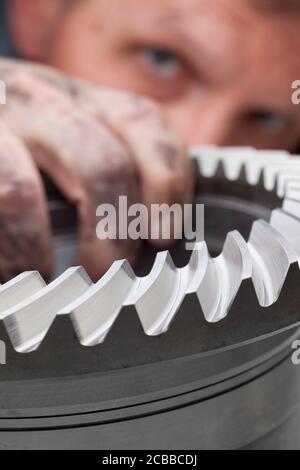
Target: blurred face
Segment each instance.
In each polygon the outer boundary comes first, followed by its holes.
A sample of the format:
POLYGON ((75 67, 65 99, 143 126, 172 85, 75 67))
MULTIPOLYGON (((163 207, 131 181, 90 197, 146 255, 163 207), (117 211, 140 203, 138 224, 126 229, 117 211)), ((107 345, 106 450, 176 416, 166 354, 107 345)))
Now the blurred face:
POLYGON ((292 150, 300 143, 300 107, 291 104, 291 83, 300 77, 300 14, 275 14, 258 11, 249 0, 108 0, 77 0, 62 18, 53 35, 46 59, 49 63, 70 73, 106 86, 124 89, 148 96, 160 102, 169 118, 191 144, 252 145, 261 148, 285 148, 292 150))

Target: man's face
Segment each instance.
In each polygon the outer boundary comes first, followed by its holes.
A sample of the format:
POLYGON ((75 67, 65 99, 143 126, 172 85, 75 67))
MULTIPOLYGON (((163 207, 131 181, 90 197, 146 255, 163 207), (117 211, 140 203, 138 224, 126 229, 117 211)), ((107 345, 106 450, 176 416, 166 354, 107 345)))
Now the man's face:
POLYGON ((261 148, 285 148, 292 150, 300 143, 300 107, 291 104, 291 83, 300 77, 300 14, 276 14, 258 11, 251 0, 137 0, 77 0, 66 12, 55 31, 45 60, 50 64, 81 77, 109 87, 115 87, 151 97, 160 102, 169 118, 191 144, 252 145, 261 148))

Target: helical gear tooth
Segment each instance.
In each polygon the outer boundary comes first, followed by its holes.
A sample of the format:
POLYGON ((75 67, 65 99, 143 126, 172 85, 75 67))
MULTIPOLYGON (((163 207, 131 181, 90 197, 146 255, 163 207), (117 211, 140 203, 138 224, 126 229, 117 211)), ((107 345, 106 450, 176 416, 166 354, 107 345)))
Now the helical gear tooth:
POLYGON ((91 286, 91 281, 83 268, 70 268, 61 276, 46 287, 17 305, 3 312, 4 323, 6 327, 12 343, 15 349, 19 352, 29 352, 37 349, 39 345, 47 333, 59 310, 65 305, 73 301, 85 292, 91 286))
POLYGON ((277 186, 276 190, 279 197, 284 198, 286 198, 287 190, 287 188, 290 186, 290 182, 293 181, 295 185, 299 185, 300 179, 300 167, 298 166, 297 166, 294 171, 292 167, 290 169, 285 172, 286 171, 283 171, 277 175, 277 186))
POLYGON ((208 322, 215 323, 225 318, 238 291, 244 275, 251 273, 251 260, 248 254, 246 243, 237 231, 228 234, 221 255, 213 260, 207 253, 207 259, 205 264, 206 268, 202 281, 197 290, 197 294, 205 317, 208 322))
POLYGON ((267 307, 278 301, 277 300, 287 275, 290 264, 289 260, 291 251, 283 237, 272 227, 264 221, 258 221, 254 222, 248 244, 253 263, 252 279, 260 306, 267 307))
POLYGON ((220 302, 221 291, 220 282, 217 271, 216 266, 213 260, 207 252, 207 258, 205 264, 205 272, 202 280, 197 289, 196 293, 200 303, 205 319, 209 322, 213 322, 220 302))
POLYGON ((300 190, 300 174, 299 176, 295 175, 291 176, 290 174, 285 174, 284 172, 280 174, 279 174, 277 178, 277 193, 281 193, 283 199, 289 198, 289 194, 291 190, 298 191, 300 190))
MULTIPOLYGON (((207 247, 205 242, 197 242, 195 245, 188 263, 185 267, 179 269, 174 266, 172 259, 168 257, 169 264, 171 271, 176 273, 173 279, 173 295, 172 300, 165 312, 164 318, 159 329, 156 334, 160 334, 166 332, 169 328, 175 316, 179 310, 185 298, 189 294, 195 294, 198 286, 202 283, 206 270, 207 262, 209 258, 207 247)), ((170 285, 172 282, 170 278, 170 285)))
POLYGON ((219 280, 219 285, 221 289, 218 307, 215 312, 211 316, 211 322, 217 322, 225 318, 242 282, 243 272, 244 267, 243 264, 243 260, 240 249, 238 239, 236 233, 229 233, 226 239, 223 250, 220 256, 214 260, 219 280))
POLYGON ((289 185, 286 189, 285 195, 285 199, 288 200, 292 200, 300 202, 300 184, 299 187, 298 187, 294 185, 289 185))
POLYGON ((45 287, 46 283, 38 272, 25 272, 14 278, 10 281, 0 287, 0 319, 2 319, 5 315, 6 310, 15 306, 19 303, 23 301, 27 298, 35 294, 45 287))
POLYGON ((285 201, 284 199, 283 205, 282 207, 285 212, 299 219, 300 219, 300 199, 299 201, 292 199, 286 199, 285 201))
POLYGON ((180 290, 180 270, 176 268, 169 252, 163 252, 158 255, 153 269, 147 278, 141 281, 138 292, 133 301, 145 333, 150 336, 156 336, 166 332, 172 319, 175 313, 173 307, 180 290))
POLYGON ((271 191, 275 191, 280 198, 281 196, 281 191, 280 186, 278 180, 279 171, 280 171, 277 166, 271 165, 273 166, 268 166, 264 168, 263 172, 264 180, 264 186, 266 190, 271 191))
POLYGON ((193 294, 197 293, 197 292, 200 287, 202 283, 207 270, 207 267, 209 259, 209 254, 206 242, 201 242, 196 244, 195 248, 192 253, 188 267, 189 273, 189 279, 186 291, 187 294, 193 294))
POLYGON ((243 265, 242 274, 242 281, 246 280, 251 278, 253 270, 253 265, 251 256, 248 245, 244 239, 238 231, 234 231, 231 235, 235 237, 235 240, 238 245, 240 252, 242 260, 242 267, 243 265))
POLYGON ((292 177, 287 180, 285 186, 285 191, 284 198, 287 199, 291 199, 296 201, 300 201, 300 178, 298 177, 292 177))
POLYGON ((127 261, 116 261, 106 274, 101 278, 99 282, 91 286, 85 293, 72 303, 61 310, 58 314, 69 314, 80 342, 83 346, 92 346, 103 342, 117 318, 124 302, 137 281, 137 279, 130 265, 127 261))
MULTIPOLYGON (((281 209, 277 209, 272 212, 270 223, 285 239, 291 248, 290 263, 297 261, 300 267, 300 219, 289 213, 281 209)), ((300 202, 298 204, 300 213, 300 202)))

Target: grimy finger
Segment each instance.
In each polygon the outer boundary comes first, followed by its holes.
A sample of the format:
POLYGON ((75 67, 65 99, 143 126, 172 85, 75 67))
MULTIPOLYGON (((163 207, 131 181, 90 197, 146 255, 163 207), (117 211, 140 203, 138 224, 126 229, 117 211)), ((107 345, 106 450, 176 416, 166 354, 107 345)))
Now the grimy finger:
POLYGON ((111 264, 114 260, 126 257, 133 261, 140 245, 134 241, 98 240, 96 232, 97 219, 95 210, 99 204, 109 203, 117 207, 119 195, 128 195, 128 202, 131 204, 138 201, 138 184, 134 164, 126 148, 107 127, 97 121, 89 113, 75 107, 70 98, 59 90, 35 77, 31 73, 22 71, 7 78, 9 102, 1 111, 1 117, 13 132, 27 144, 38 167, 48 175, 70 202, 78 206, 79 220, 79 252, 76 262, 84 265, 94 279, 99 277, 111 264))
MULTIPOLYGON (((79 106, 84 108, 91 115, 95 116, 100 123, 110 127, 113 132, 124 141, 135 162, 141 186, 140 193, 141 202, 145 203, 150 211, 152 204, 159 204, 166 203, 170 205, 177 203, 183 204, 191 200, 194 183, 191 161, 188 157, 186 149, 178 135, 168 124, 157 105, 150 100, 127 93, 99 88, 84 81, 72 78, 44 66, 39 66, 32 64, 26 64, 26 68, 33 71, 38 76, 66 94, 79 106)), ((166 240, 152 240, 154 244, 166 246, 166 240)), ((173 227, 171 219, 170 233, 174 235, 179 227, 173 227)), ((154 220, 149 220, 150 224, 159 222, 154 220)))
POLYGON ((25 146, 1 123, 0 128, 0 276, 2 283, 9 280, 23 271, 32 270, 39 270, 45 278, 49 278, 51 274, 53 261, 51 248, 49 223, 43 190, 39 175, 25 146))

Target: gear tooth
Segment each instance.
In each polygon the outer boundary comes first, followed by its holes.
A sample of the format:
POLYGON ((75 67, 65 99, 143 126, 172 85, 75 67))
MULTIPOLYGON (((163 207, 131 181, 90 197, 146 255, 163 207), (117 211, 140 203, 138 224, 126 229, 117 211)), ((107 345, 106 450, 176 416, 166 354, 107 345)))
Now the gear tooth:
MULTIPOLYGON (((285 212, 299 219, 300 219, 300 198, 299 201, 298 201, 294 199, 286 199, 285 201, 284 199, 283 205, 282 207, 285 212)), ((300 191, 299 193, 299 198, 300 196, 300 191)))
POLYGON ((252 185, 262 185, 272 190, 274 187, 274 183, 266 178, 265 173, 268 167, 273 164, 274 160, 274 153, 277 155, 275 156, 277 164, 279 163, 283 165, 290 160, 288 152, 277 151, 279 152, 263 151, 254 151, 248 154, 248 158, 245 159, 246 175, 247 182, 252 185))
POLYGON ((214 261, 208 253, 205 272, 202 281, 199 285, 196 292, 199 301, 202 308, 203 313, 206 320, 211 323, 218 320, 215 320, 219 305, 221 296, 221 292, 220 281, 214 261))
POLYGON ((238 180, 242 172, 245 165, 244 161, 240 161, 240 159, 238 159, 234 158, 231 165, 229 161, 224 161, 224 177, 231 181, 233 181, 238 180))
POLYGON ((284 190, 282 184, 282 180, 279 173, 277 173, 275 177, 274 188, 270 189, 272 190, 276 193, 279 198, 283 198, 284 196, 284 190))
POLYGON ((26 272, 19 275, 0 287, 0 320, 5 315, 5 311, 23 301, 27 298, 35 294, 47 285, 39 273, 36 271, 34 272, 26 272))
POLYGON ((295 159, 291 157, 282 162, 278 162, 270 164, 265 166, 264 171, 264 178, 265 186, 267 190, 276 190, 278 197, 282 198, 285 197, 285 185, 287 180, 296 178, 297 180, 300 176, 300 162, 295 160, 295 159))
POLYGON ((117 318, 127 297, 134 286, 136 278, 130 265, 126 260, 115 262, 106 274, 102 277, 98 283, 92 286, 72 303, 62 309, 58 314, 69 314, 80 342, 83 346, 92 346, 103 342, 117 318))
POLYGON ((277 173, 276 180, 276 189, 277 195, 281 198, 285 198, 287 193, 287 189, 290 185, 291 180, 295 182, 300 180, 300 167, 296 166, 294 170, 292 166, 290 169, 282 170, 281 171, 277 173), (295 174, 293 174, 293 171, 295 171, 295 174), (299 173, 298 177, 297 173, 299 173))
POLYGON ((207 269, 201 288, 198 291, 198 295, 205 317, 209 322, 214 323, 219 321, 226 317, 233 301, 240 287, 245 271, 250 270, 248 265, 251 260, 249 254, 247 256, 247 247, 246 243, 238 232, 232 232, 227 235, 222 252, 218 258, 208 260, 207 269))
POLYGON ((289 178, 286 182, 285 189, 285 193, 284 195, 285 199, 291 199, 296 201, 300 201, 300 177, 291 177, 293 178, 289 178))
POLYGON ((205 177, 211 177, 215 176, 232 180, 238 179, 240 173, 243 165, 252 158, 253 154, 256 154, 256 150, 250 147, 230 147, 224 148, 212 146, 208 146, 206 147, 199 147, 191 150, 191 155, 197 160, 200 173, 205 177))
POLYGON ((138 291, 134 299, 134 304, 137 311, 145 333, 150 336, 158 336, 166 331, 176 312, 173 307, 180 289, 180 270, 176 268, 169 252, 163 252, 158 254, 152 271, 147 277, 141 280, 138 291))
POLYGON ((234 147, 236 148, 227 148, 219 150, 220 160, 220 167, 223 163, 224 171, 222 177, 233 181, 238 180, 243 168, 253 157, 257 153, 254 149, 246 147, 244 148, 234 147))
POLYGON ((141 280, 137 290, 131 300, 134 304, 142 324, 144 331, 150 336, 159 335, 167 331, 174 318, 181 306, 186 296, 197 292, 202 283, 206 272, 207 264, 210 259, 205 241, 196 244, 191 256, 189 263, 184 267, 180 269, 176 268, 170 255, 167 251, 158 255, 156 262, 150 275, 141 280), (162 302, 162 306, 155 307, 156 301, 162 302))
POLYGON ((276 191, 280 198, 286 198, 290 188, 292 187, 297 188, 297 186, 300 190, 300 168, 298 165, 295 169, 295 174, 293 174, 293 166, 291 166, 290 169, 284 170, 280 170, 282 171, 277 174, 277 184, 276 191))
MULTIPOLYGON (((245 167, 246 181, 251 185, 255 185, 259 183, 262 176, 263 171, 265 167, 271 163, 274 158, 274 152, 264 151, 258 151, 253 149, 244 154, 243 162, 245 167)), ((288 158, 288 154, 284 152, 277 152, 276 159, 284 162, 288 158)))
POLYGON ((247 243, 240 233, 238 231, 234 231, 229 234, 233 239, 234 237, 235 242, 238 246, 242 261, 242 281, 251 278, 252 274, 252 270, 253 268, 251 255, 247 243))
MULTIPOLYGON (((281 184, 281 189, 283 196, 284 199, 289 198, 291 197, 289 195, 292 191, 296 193, 296 197, 300 198, 299 190, 300 192, 300 174, 299 176, 295 176, 287 175, 283 173, 281 177, 279 182, 279 187, 281 184)), ((280 187, 278 189, 280 192, 280 187)))
POLYGON ((276 192, 279 197, 281 197, 280 195, 278 177, 278 169, 273 167, 274 166, 267 165, 263 170, 263 176, 264 186, 266 190, 276 192))
POLYGON ((91 282, 86 272, 83 268, 69 268, 64 274, 47 286, 42 289, 38 292, 15 306, 3 312, 4 323, 6 327, 12 343, 15 349, 19 352, 30 352, 38 348, 39 345, 47 333, 57 313, 65 304, 75 300, 78 296, 83 294, 90 286, 91 282))
POLYGON ((261 164, 254 159, 249 161, 245 163, 245 167, 246 179, 248 183, 249 184, 254 186, 255 185, 262 184, 263 182, 263 168, 261 164))
MULTIPOLYGON (((286 210, 277 209, 272 212, 270 223, 285 239, 291 248, 290 258, 290 263, 297 261, 300 263, 300 218, 298 218, 294 215, 285 211, 286 210)), ((300 216, 300 203, 296 203, 298 206, 299 214, 300 216)))
POLYGON ((230 149, 224 154, 222 156, 224 162, 225 170, 225 176, 228 180, 232 181, 239 180, 245 180, 246 176, 246 167, 247 163, 251 161, 254 157, 256 153, 255 149, 247 148, 242 149, 237 147, 237 148, 230 149))
POLYGON ((189 279, 186 291, 187 294, 192 294, 196 293, 199 288, 200 287, 206 272, 209 259, 209 255, 206 243, 205 242, 201 242, 196 245, 193 251, 187 268, 182 268, 188 270, 189 274, 189 279))
POLYGON ((220 157, 218 152, 219 148, 211 146, 203 147, 195 148, 191 153, 193 157, 197 161, 198 167, 200 174, 206 177, 212 177, 215 175, 220 157))
POLYGON ((264 307, 268 307, 277 301, 285 280, 290 264, 289 260, 290 254, 290 250, 286 242, 274 228, 264 221, 259 220, 254 223, 252 229, 249 240, 248 245, 253 261, 253 266, 252 279, 260 305, 264 307))

